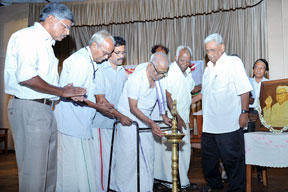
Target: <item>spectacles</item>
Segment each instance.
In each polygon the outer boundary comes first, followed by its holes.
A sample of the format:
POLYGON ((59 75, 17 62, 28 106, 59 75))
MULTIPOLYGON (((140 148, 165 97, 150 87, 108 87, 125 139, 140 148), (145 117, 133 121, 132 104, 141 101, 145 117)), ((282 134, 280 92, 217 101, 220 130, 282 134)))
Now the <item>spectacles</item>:
POLYGON ((170 69, 168 69, 164 72, 158 71, 153 62, 151 62, 153 67, 154 67, 155 70, 158 75, 163 75, 164 77, 168 76, 168 70, 170 69))
POLYGON ((108 52, 102 49, 102 46, 100 44, 100 48, 103 53, 103 56, 106 56, 110 57, 112 53, 110 52, 108 52))
POLYGON ((124 52, 119 51, 117 52, 112 52, 115 53, 117 55, 123 54, 121 55, 126 55, 126 54, 125 50, 124 52))
POLYGON ((254 68, 257 70, 265 70, 266 68, 267 67, 263 67, 261 66, 262 67, 257 66, 254 68))
POLYGON ((66 30, 70 31, 70 26, 69 26, 63 22, 61 20, 57 19, 65 28, 66 30))

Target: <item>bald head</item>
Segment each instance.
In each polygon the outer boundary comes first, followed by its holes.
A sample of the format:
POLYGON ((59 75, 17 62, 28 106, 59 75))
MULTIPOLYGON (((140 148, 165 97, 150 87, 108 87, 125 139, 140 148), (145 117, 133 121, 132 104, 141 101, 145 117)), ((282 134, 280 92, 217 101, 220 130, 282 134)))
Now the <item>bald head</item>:
POLYGON ((155 81, 160 79, 166 76, 169 68, 169 62, 168 58, 166 54, 162 52, 155 52, 151 57, 150 62, 147 69, 148 69, 149 73, 147 74, 149 79, 150 78, 153 79, 155 81))
POLYGON ((160 69, 164 69, 162 70, 165 71, 167 70, 169 65, 169 61, 167 55, 165 53, 161 52, 158 52, 154 53, 151 57, 150 62, 152 62, 155 66, 156 67, 160 69))

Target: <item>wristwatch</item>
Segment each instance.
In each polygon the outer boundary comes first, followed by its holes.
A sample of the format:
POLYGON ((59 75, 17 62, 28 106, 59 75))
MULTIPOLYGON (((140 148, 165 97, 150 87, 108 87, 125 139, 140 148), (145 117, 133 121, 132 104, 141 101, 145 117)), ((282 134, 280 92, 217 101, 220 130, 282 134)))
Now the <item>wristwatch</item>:
POLYGON ((242 109, 241 112, 241 114, 249 113, 249 110, 242 109))

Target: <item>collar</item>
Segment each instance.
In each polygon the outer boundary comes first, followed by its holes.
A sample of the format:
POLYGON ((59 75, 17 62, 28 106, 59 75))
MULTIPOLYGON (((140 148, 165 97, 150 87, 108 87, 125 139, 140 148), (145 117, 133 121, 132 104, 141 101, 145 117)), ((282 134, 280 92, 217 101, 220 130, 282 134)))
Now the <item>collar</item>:
POLYGON ((170 66, 172 65, 176 65, 176 67, 180 73, 184 75, 184 77, 185 77, 191 73, 191 70, 189 66, 185 71, 185 72, 184 74, 175 60, 170 66))
MULTIPOLYGON (((101 64, 103 67, 104 68, 112 68, 114 70, 111 63, 110 64, 109 60, 106 61, 101 64)), ((115 71, 121 71, 119 70, 124 69, 122 65, 118 66, 117 65, 117 70, 115 71)))
POLYGON ((35 22, 34 24, 35 30, 36 28, 39 32, 39 33, 43 38, 49 45, 54 46, 56 41, 52 38, 52 37, 47 31, 39 22, 35 22))
POLYGON ((224 52, 221 56, 216 62, 216 63, 215 67, 214 65, 210 60, 207 65, 210 70, 213 71, 223 64, 227 57, 228 57, 226 53, 224 52))

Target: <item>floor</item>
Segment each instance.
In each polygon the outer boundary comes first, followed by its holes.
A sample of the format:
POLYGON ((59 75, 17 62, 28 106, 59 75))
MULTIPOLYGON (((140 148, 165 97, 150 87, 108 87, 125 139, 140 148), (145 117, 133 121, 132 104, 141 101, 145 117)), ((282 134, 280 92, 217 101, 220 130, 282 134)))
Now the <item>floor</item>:
MULTIPOLYGON (((267 168, 268 178, 268 186, 264 187, 262 183, 258 182, 256 174, 256 170, 255 167, 252 171, 252 192, 288 192, 288 168, 282 168, 284 169, 276 168, 267 168)), ((0 192, 18 192, 18 182, 16 161, 15 157, 15 153, 10 151, 7 156, 0 152, 0 192)), ((193 153, 191 161, 191 166, 188 174, 191 182, 196 183, 200 188, 205 185, 205 180, 202 172, 201 159, 201 155, 200 151, 196 149, 193 153)), ((159 192, 170 191, 169 189, 164 186, 159 184, 155 184, 154 189, 155 192, 159 192)), ((229 183, 225 182, 225 187, 226 189, 229 183)), ((227 190, 223 189, 218 192, 224 192, 227 190)), ((190 190, 182 190, 182 192, 187 192, 190 190)), ((196 191, 201 191, 199 190, 193 190, 196 191)))

